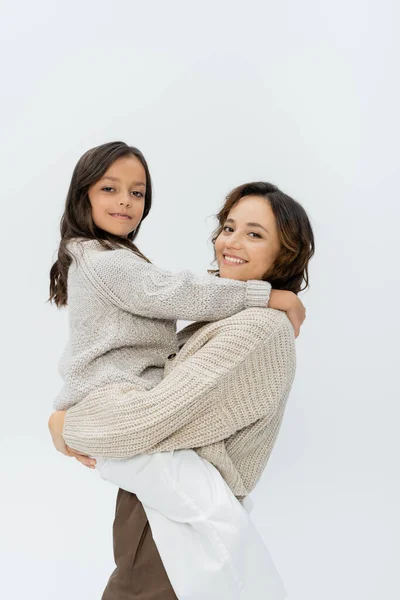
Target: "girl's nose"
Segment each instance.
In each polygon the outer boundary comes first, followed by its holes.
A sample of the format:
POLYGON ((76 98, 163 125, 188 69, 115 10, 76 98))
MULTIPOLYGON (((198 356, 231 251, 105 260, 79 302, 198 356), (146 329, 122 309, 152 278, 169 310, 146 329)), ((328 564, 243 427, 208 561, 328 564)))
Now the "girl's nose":
POLYGON ((130 196, 126 197, 122 197, 119 199, 119 203, 122 207, 122 205, 126 206, 130 206, 132 200, 130 196))

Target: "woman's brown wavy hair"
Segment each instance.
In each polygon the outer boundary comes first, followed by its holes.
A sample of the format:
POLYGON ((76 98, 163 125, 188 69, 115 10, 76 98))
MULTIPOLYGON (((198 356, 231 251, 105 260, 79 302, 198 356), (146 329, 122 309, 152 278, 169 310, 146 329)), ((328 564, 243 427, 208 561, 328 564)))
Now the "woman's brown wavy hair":
MULTIPOLYGON (((297 294, 309 287, 308 263, 314 254, 315 248, 313 231, 307 214, 301 205, 292 198, 284 193, 275 185, 265 182, 254 182, 241 185, 232 190, 226 198, 223 206, 217 216, 218 226, 212 235, 212 242, 215 246, 215 241, 222 231, 231 209, 245 196, 260 196, 265 198, 270 204, 276 220, 279 239, 281 248, 273 266, 263 275, 263 280, 270 282, 273 289, 289 290, 297 294)), ((218 270, 209 271, 218 275, 218 270)))
POLYGON ((146 179, 145 206, 141 223, 149 213, 152 203, 152 184, 148 165, 142 153, 136 148, 119 141, 104 144, 88 150, 79 160, 74 169, 66 200, 64 213, 60 225, 61 239, 58 251, 58 258, 50 270, 50 294, 49 301, 54 303, 59 307, 67 305, 68 297, 67 282, 68 270, 73 258, 67 248, 68 242, 73 239, 97 239, 105 249, 111 250, 119 246, 125 246, 149 262, 147 258, 142 254, 133 242, 139 233, 141 224, 125 238, 118 237, 97 227, 93 221, 88 191, 91 186, 97 182, 117 159, 132 155, 138 158, 144 167, 146 179))

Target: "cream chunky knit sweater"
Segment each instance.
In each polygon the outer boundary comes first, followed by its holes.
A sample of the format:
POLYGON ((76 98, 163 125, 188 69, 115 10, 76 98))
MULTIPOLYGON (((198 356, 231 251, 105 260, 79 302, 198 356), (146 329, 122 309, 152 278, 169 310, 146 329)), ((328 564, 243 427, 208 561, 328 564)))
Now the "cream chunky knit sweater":
POLYGON ((68 248, 75 258, 68 272, 68 296, 70 339, 59 365, 60 373, 64 381, 64 387, 54 403, 55 410, 66 409, 81 401, 91 391, 113 383, 123 386, 135 384, 145 389, 151 389, 161 381, 165 362, 168 356, 179 350, 176 329, 176 319, 199 321, 213 321, 230 316, 248 307, 267 306, 271 287, 269 283, 258 281, 244 282, 218 278, 212 275, 197 277, 188 271, 177 274, 166 272, 147 262, 126 248, 105 251, 97 240, 71 242, 68 248))
POLYGON ((237 497, 242 498, 252 490, 264 469, 277 435, 295 371, 294 335, 292 326, 284 313, 270 309, 250 308, 227 318, 227 313, 253 305, 266 306, 270 287, 264 282, 240 282, 209 277, 199 279, 188 273, 173 275, 161 271, 124 249, 109 251, 101 250, 97 242, 86 242, 73 247, 78 260, 70 269, 69 290, 71 341, 62 363, 62 371, 66 376, 66 386, 56 408, 71 406, 66 415, 64 437, 68 445, 90 455, 123 458, 144 452, 150 453, 181 448, 193 448, 217 467, 237 497), (174 317, 190 319, 222 319, 215 323, 190 325, 176 337, 174 317), (164 379, 160 382, 165 363, 164 379))

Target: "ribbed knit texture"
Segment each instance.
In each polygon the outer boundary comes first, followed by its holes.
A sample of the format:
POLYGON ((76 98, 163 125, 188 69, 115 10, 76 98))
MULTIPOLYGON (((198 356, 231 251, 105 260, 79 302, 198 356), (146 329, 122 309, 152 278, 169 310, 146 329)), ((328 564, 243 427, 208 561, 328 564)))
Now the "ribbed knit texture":
POLYGON ((279 430, 295 371, 294 331, 285 313, 270 309, 252 308, 218 322, 205 325, 191 325, 179 335, 182 341, 188 340, 176 357, 166 361, 165 377, 161 383, 149 391, 127 385, 114 385, 92 391, 81 403, 67 411, 64 430, 64 438, 69 446, 93 456, 124 458, 138 454, 194 447, 198 453, 216 466, 236 496, 241 500, 254 488, 268 460, 279 430))
POLYGON ((176 320, 214 321, 228 317, 250 306, 267 306, 271 287, 269 283, 258 281, 243 282, 220 278, 210 275, 199 277, 186 270, 177 274, 169 273, 147 262, 126 248, 105 251, 97 240, 71 241, 68 247, 74 257, 68 276, 68 296, 70 339, 59 365, 59 370, 64 382, 64 387, 54 403, 55 410, 66 409, 79 403, 91 392, 113 384, 121 389, 134 385, 149 390, 161 382, 166 358, 179 350, 176 332, 176 320))

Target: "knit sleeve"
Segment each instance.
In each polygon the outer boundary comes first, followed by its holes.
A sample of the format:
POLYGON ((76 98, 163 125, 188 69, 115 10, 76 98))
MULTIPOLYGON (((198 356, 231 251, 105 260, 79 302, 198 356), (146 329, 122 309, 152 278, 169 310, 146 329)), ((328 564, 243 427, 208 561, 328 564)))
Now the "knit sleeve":
POLYGON ((94 254, 84 254, 82 266, 87 278, 98 293, 120 308, 134 314, 150 318, 191 320, 196 321, 213 321, 225 318, 249 307, 264 307, 268 305, 271 287, 269 283, 257 280, 245 282, 216 277, 212 275, 197 276, 189 271, 174 274, 156 267, 126 249, 98 252, 94 254))
POLYGON ((285 314, 278 311, 252 309, 218 323, 212 323, 198 333, 178 355, 178 363, 159 385, 149 391, 116 386, 93 391, 87 398, 67 411, 63 434, 66 442, 70 447, 89 455, 111 458, 126 458, 145 452, 197 447, 224 439, 260 418, 274 415, 283 395, 290 387, 292 379, 293 353, 293 329, 285 314))

